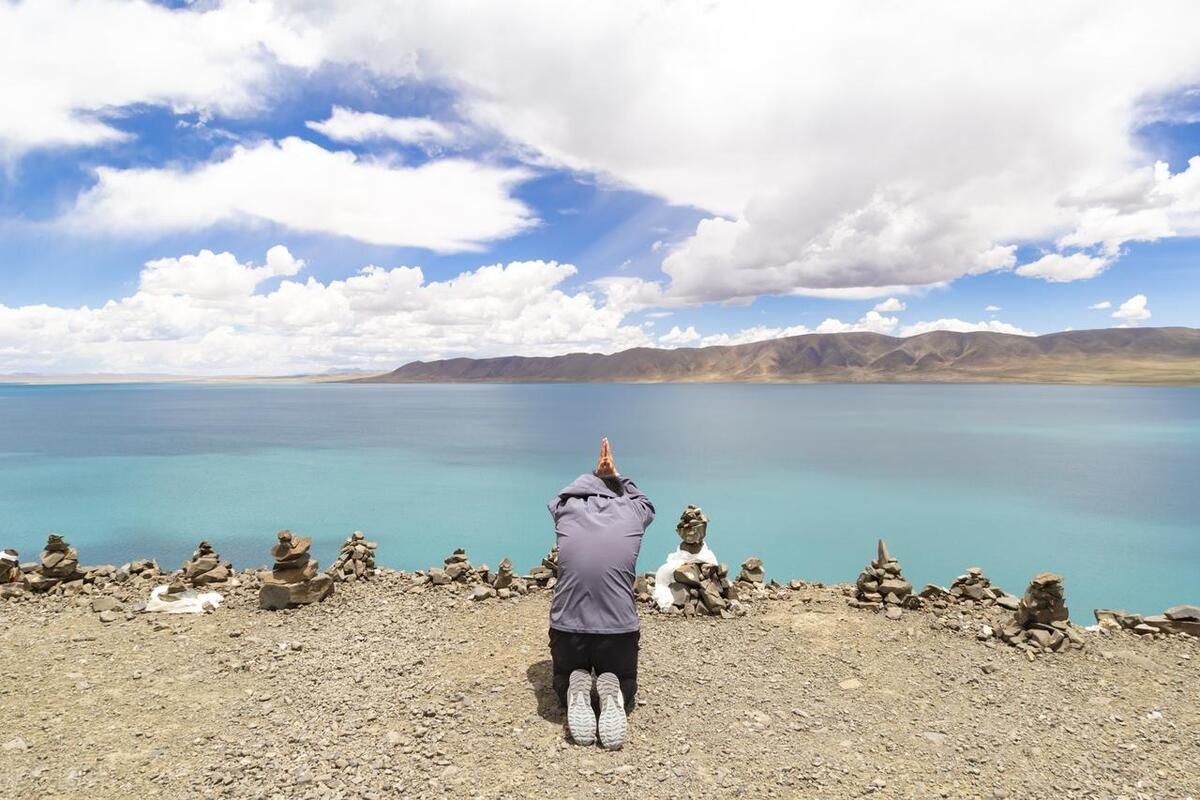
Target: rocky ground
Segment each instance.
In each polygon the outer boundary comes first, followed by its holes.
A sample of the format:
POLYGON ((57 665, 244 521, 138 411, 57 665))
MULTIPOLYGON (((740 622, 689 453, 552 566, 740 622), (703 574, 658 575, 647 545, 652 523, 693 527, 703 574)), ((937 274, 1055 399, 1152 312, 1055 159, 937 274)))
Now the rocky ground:
POLYGON ((1149 638, 1122 631, 1088 634, 1086 649, 1033 657, 993 639, 984 643, 927 612, 904 611, 900 619, 847 607, 843 589, 805 586, 750 604, 747 616, 728 619, 645 614, 640 692, 627 746, 616 753, 570 745, 551 689, 546 630, 548 593, 471 603, 464 586, 418 586, 394 573, 369 583, 342 584, 327 602, 294 610, 262 612, 252 589, 233 590, 217 613, 199 616, 109 613, 103 623, 84 598, 43 597, 0 603, 0 798, 383 798, 387 797, 578 798, 610 797, 1177 798, 1200 797, 1200 640, 1179 636, 1149 638))

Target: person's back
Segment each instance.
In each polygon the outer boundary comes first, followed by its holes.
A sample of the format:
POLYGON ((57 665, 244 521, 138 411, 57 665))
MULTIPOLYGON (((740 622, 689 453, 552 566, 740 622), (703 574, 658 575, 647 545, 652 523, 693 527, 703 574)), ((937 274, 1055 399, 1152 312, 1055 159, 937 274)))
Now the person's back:
POLYGON ((596 687, 601 697, 600 738, 605 747, 618 747, 624 742, 625 708, 632 705, 635 693, 640 625, 633 596, 636 563, 644 531, 654 518, 654 507, 630 479, 617 474, 608 443, 604 439, 596 472, 579 476, 548 504, 555 526, 558 548, 558 576, 550 611, 550 634, 555 690, 568 712, 568 723, 573 740, 588 745, 595 739, 597 720, 591 705, 591 671, 597 672, 596 687))

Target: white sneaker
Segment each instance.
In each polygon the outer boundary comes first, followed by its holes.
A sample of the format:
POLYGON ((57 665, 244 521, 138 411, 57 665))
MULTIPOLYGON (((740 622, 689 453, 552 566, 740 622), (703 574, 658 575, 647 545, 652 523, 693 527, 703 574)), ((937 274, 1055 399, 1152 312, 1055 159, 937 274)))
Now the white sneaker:
POLYGON ((575 670, 570 674, 568 692, 567 723, 571 739, 576 743, 582 745, 591 745, 596 741, 597 718, 593 709, 591 698, 592 690, 592 676, 589 671, 575 670))
POLYGON ((602 747, 612 750, 620 749, 626 741, 627 722, 624 699, 617 676, 612 673, 603 673, 596 679, 596 687, 600 701, 600 713, 598 723, 599 737, 602 747))

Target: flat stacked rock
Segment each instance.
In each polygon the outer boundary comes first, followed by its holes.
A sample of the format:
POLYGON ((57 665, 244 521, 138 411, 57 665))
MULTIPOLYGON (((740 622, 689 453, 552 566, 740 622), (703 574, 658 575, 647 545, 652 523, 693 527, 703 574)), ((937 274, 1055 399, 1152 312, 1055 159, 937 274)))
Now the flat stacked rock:
POLYGON ((328 571, 335 581, 365 580, 376 576, 375 552, 378 546, 375 542, 366 541, 362 531, 355 531, 345 542, 328 571))
POLYGON ((756 557, 749 557, 742 565, 737 580, 740 583, 753 584, 763 584, 765 575, 762 560, 756 557))
POLYGON ((498 591, 511 590, 516 581, 511 560, 505 556, 500 562, 496 573, 492 580, 492 587, 498 591))
POLYGON ((1012 611, 1017 611, 1021 599, 992 584, 979 567, 970 567, 966 573, 955 578, 949 589, 928 583, 919 594, 921 598, 934 601, 963 602, 976 603, 986 607, 994 605, 1012 611))
POLYGON ((478 583, 476 571, 469 560, 464 548, 457 548, 444 561, 444 568, 432 568, 427 571, 426 580, 433 585, 446 585, 452 583, 478 583))
MULTIPOLYGON (((739 604, 740 595, 738 589, 729 579, 727 565, 693 561, 682 564, 674 570, 669 588, 672 595, 672 604, 669 608, 663 609, 664 613, 675 613, 690 617, 700 615, 715 616, 727 619, 745 614, 745 608, 739 604)), ((644 592, 640 592, 635 580, 635 596, 644 596, 648 599, 652 597, 653 576, 642 576, 644 592)))
POLYGON ((1142 616, 1119 610, 1095 609, 1094 614, 1100 627, 1110 630, 1127 630, 1140 635, 1154 636, 1159 635, 1186 635, 1200 638, 1200 606, 1192 605, 1180 605, 1168 609, 1161 615, 1142 616))
POLYGON ((198 587, 216 583, 223 583, 229 580, 233 574, 232 564, 228 561, 222 561, 219 555, 207 541, 201 541, 189 560, 184 563, 182 569, 182 581, 189 585, 198 587))
POLYGON ((48 537, 47 543, 39 558, 39 564, 28 577, 30 588, 36 591, 44 591, 60 584, 82 581, 84 573, 80 571, 78 553, 58 533, 51 533, 48 537))
POLYGON ((557 584, 558 568, 558 548, 556 543, 539 565, 530 570, 529 579, 533 585, 542 588, 551 589, 557 584))
POLYGON ((892 558, 883 539, 878 539, 877 558, 867 566, 857 579, 855 595, 850 604, 859 607, 878 608, 884 606, 911 606, 912 584, 902 576, 900 563, 892 558))
POLYGON ((310 557, 311 537, 295 537, 290 530, 282 530, 277 535, 277 543, 271 550, 274 561, 272 572, 261 576, 262 584, 259 596, 260 608, 274 610, 321 601, 333 592, 334 584, 332 578, 326 574, 317 574, 319 564, 310 557))
POLYGON ((697 553, 702 546, 706 535, 708 519, 702 508, 689 504, 682 513, 676 529, 677 534, 681 540, 681 548, 688 552, 697 553))
POLYGON ((529 580, 515 575, 511 560, 506 557, 500 563, 497 571, 491 581, 491 587, 500 599, 508 599, 515 595, 526 595, 529 590, 529 580))
POLYGON ((445 566, 444 572, 449 581, 464 583, 472 582, 474 569, 467 556, 465 549, 459 548, 444 560, 445 566))
POLYGON ((1073 646, 1083 648, 1083 639, 1068 621, 1069 615, 1064 596, 1062 578, 1054 573, 1041 573, 1033 579, 1020 602, 1012 621, 1000 630, 999 635, 1003 641, 1031 652, 1060 652, 1073 646))

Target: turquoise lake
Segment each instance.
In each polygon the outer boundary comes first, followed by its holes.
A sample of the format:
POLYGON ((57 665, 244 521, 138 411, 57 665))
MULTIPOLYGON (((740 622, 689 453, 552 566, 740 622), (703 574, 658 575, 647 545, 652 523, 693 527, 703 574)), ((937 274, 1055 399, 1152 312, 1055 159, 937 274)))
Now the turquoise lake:
POLYGON ((286 527, 314 538, 314 554, 327 566, 344 537, 357 528, 379 542, 381 563, 408 570, 437 564, 454 546, 465 546, 473 562, 494 564, 508 555, 520 571, 536 564, 554 541, 545 503, 577 474, 592 469, 601 436, 610 436, 619 469, 637 481, 659 509, 642 549, 641 570, 653 570, 677 543, 674 525, 686 503, 701 504, 710 517, 708 542, 721 559, 735 566, 749 555, 763 557, 769 578, 852 582, 883 535, 914 585, 947 583, 969 566, 980 565, 995 582, 1018 594, 1037 571, 1062 573, 1074 620, 1089 623, 1093 606, 1149 612, 1200 599, 1200 390, 1163 388, 911 385, 329 385, 194 385, 0 386, 0 547, 17 547, 23 560, 35 559, 48 531, 60 531, 80 552, 84 563, 120 563, 135 557, 156 557, 164 567, 177 567, 203 537, 238 567, 265 564, 276 530, 286 527))

